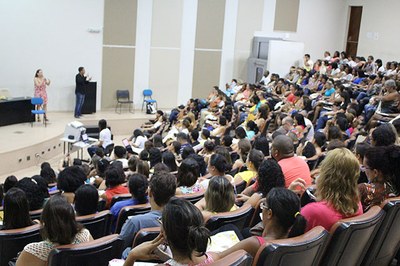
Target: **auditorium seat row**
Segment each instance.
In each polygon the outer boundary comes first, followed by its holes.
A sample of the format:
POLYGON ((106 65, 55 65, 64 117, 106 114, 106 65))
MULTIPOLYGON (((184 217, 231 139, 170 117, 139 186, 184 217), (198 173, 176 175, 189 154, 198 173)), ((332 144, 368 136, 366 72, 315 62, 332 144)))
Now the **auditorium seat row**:
MULTIPOLYGON (((329 233, 321 227, 316 227, 303 235, 293 238, 270 241, 261 246, 254 259, 243 251, 233 253, 221 262, 216 262, 215 265, 329 265, 389 265, 399 248, 400 240, 400 198, 393 198, 384 202, 381 207, 375 206, 362 215, 356 217, 344 219, 336 223, 331 229, 329 233)), ((120 257, 122 250, 122 242, 116 234, 102 237, 90 242, 74 245, 70 245, 59 247, 50 254, 49 265, 107 265, 109 260, 120 257)), ((21 229, 0 231, 0 266, 8 265, 8 261, 16 256, 23 248, 28 243, 40 241, 39 224, 21 229)), ((252 207, 245 205, 236 211, 229 213, 230 216, 218 214, 207 222, 207 228, 217 228, 227 223, 233 223, 241 227, 245 226, 251 213, 252 207)), ((134 239, 133 246, 152 239, 158 235, 160 228, 148 228, 140 231, 134 239)), ((97 214, 76 218, 81 222, 93 233, 97 232, 90 228, 99 218, 109 215, 108 210, 97 214)), ((100 236, 104 232, 100 230, 96 236, 100 236)), ((100 228, 108 227, 104 223, 100 228)))

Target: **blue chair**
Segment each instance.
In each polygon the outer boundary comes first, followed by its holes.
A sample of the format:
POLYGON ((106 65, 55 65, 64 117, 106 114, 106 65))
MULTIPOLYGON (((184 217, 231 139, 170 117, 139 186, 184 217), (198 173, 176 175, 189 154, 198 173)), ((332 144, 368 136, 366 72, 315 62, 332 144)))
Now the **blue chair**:
POLYGON ((144 90, 143 91, 143 97, 142 110, 143 112, 143 109, 145 105, 145 104, 150 103, 155 103, 157 109, 158 104, 157 106, 157 101, 153 99, 152 100, 152 95, 153 93, 151 89, 146 89, 144 90))
MULTIPOLYGON (((45 120, 46 111, 44 110, 39 109, 40 106, 43 105, 43 99, 38 97, 39 98, 32 98, 31 100, 31 104, 35 106, 35 109, 33 110, 31 110, 32 115, 36 116, 37 115, 43 115, 43 122, 46 128, 46 118, 45 120)), ((33 127, 33 122, 31 122, 31 127, 33 127)))

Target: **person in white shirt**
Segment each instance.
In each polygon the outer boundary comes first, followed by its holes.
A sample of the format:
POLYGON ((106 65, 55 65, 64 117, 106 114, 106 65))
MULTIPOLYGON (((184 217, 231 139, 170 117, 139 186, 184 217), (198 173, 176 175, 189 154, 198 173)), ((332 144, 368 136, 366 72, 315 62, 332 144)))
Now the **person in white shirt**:
POLYGON ((305 54, 304 57, 304 67, 308 72, 312 70, 314 64, 312 60, 311 61, 310 56, 309 54, 305 54))
POLYGON ((265 71, 262 78, 261 79, 259 83, 264 83, 262 84, 267 85, 271 80, 270 76, 270 72, 267 70, 265 70, 265 71))
POLYGON ((106 149, 108 145, 112 144, 111 135, 112 135, 110 130, 107 126, 107 124, 106 120, 102 119, 98 122, 99 130, 100 130, 99 139, 96 143, 92 144, 88 149, 88 152, 91 158, 95 153, 97 148, 101 147, 104 151, 106 149))
POLYGON ((383 63, 381 59, 377 59, 376 58, 375 63, 377 67, 377 72, 380 73, 384 74, 386 71, 385 66, 384 68, 383 63))
POLYGON ((144 145, 147 140, 143 133, 140 129, 135 129, 132 136, 131 136, 128 140, 132 142, 131 145, 136 148, 143 149, 144 149, 144 145))
POLYGON ((331 55, 329 51, 325 51, 324 54, 324 60, 329 61, 331 60, 331 55))
POLYGON ((352 68, 356 67, 357 65, 358 64, 354 61, 352 56, 349 56, 348 59, 348 65, 352 68))

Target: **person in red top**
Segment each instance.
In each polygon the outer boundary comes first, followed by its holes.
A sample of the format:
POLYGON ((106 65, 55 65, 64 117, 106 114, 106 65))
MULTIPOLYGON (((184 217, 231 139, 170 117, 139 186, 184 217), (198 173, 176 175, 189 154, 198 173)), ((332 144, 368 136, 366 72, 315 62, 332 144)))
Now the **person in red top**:
POLYGON ((357 183, 360 169, 358 161, 351 151, 345 148, 337 148, 329 152, 323 161, 320 168, 320 174, 316 184, 316 190, 317 202, 309 203, 301 209, 301 213, 307 220, 307 231, 319 225, 323 226, 328 232, 334 224, 341 219, 361 215, 363 211, 359 196, 357 183))
POLYGON ((294 146, 291 138, 285 135, 279 135, 274 138, 271 149, 271 154, 274 159, 277 160, 279 165, 280 165, 285 178, 285 187, 288 188, 292 182, 299 178, 304 179, 306 186, 310 186, 312 182, 309 168, 306 162, 302 158, 295 156, 294 146))
POLYGON ((126 194, 129 193, 129 189, 125 186, 121 185, 125 182, 125 175, 122 167, 122 163, 116 162, 115 162, 106 170, 105 175, 105 181, 107 188, 104 194, 100 196, 106 200, 106 209, 110 208, 111 201, 114 195, 122 194, 126 194))

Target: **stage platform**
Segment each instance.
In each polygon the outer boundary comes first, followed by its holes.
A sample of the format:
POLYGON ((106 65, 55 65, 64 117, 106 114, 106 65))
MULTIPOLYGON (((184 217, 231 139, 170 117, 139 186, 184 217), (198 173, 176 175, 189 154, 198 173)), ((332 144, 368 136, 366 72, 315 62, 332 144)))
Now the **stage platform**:
MULTIPOLYGON (((35 122, 32 128, 30 123, 24 123, 13 125, 0 127, 0 183, 9 175, 17 173, 24 173, 24 169, 30 168, 34 166, 40 166, 41 162, 48 161, 54 163, 62 158, 63 148, 63 144, 60 140, 63 135, 66 124, 76 120, 81 122, 85 125, 97 125, 99 119, 106 119, 108 124, 111 128, 115 139, 114 142, 119 145, 122 139, 131 135, 134 129, 139 127, 143 123, 154 117, 154 115, 149 115, 135 109, 135 113, 123 112, 119 115, 112 110, 108 111, 100 111, 94 114, 86 115, 80 119, 75 119, 72 112, 49 112, 48 116, 50 121, 45 128, 43 123, 35 122)), ((34 174, 39 174, 36 170, 34 174)), ((24 177, 19 175, 18 178, 24 177)), ((88 156, 86 152, 84 156, 88 156)))

